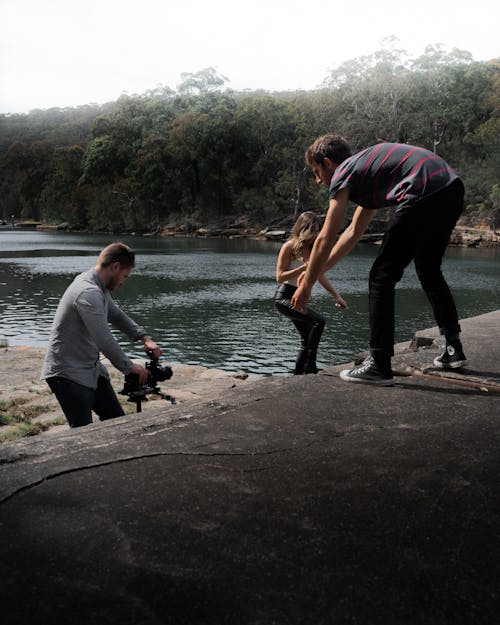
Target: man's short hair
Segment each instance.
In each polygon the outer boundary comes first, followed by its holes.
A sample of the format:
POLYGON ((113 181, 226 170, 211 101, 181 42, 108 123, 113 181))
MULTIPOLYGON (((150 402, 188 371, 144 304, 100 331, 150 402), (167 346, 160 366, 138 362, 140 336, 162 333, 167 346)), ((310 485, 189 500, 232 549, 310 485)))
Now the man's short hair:
POLYGON ((99 255, 97 263, 102 267, 106 267, 116 262, 119 262, 122 269, 130 268, 135 266, 135 252, 129 247, 123 243, 119 242, 115 242, 104 248, 99 255))
POLYGON ((314 142, 306 151, 305 156, 306 161, 311 167, 315 164, 322 165, 326 156, 333 162, 337 164, 341 163, 352 155, 350 146, 342 136, 333 134, 328 134, 319 137, 314 142))

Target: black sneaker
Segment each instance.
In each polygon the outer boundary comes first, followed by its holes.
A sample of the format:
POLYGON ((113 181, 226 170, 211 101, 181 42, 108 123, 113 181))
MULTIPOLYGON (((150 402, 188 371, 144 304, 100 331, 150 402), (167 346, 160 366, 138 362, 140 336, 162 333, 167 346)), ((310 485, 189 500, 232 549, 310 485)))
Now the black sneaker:
POLYGON ((456 348, 449 344, 445 346, 445 351, 439 356, 435 358, 433 362, 436 367, 447 369, 454 369, 462 367, 468 364, 468 362, 463 352, 462 348, 456 348))
POLYGON ((352 369, 347 369, 340 372, 340 378, 345 381, 350 382, 355 382, 373 384, 384 386, 393 386, 393 381, 392 372, 381 370, 372 356, 368 356, 361 365, 352 369))

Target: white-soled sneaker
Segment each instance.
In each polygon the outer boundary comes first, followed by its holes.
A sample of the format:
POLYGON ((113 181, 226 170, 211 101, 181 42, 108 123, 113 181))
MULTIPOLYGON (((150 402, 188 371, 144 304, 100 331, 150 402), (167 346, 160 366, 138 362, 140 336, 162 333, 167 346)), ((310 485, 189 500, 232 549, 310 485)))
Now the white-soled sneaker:
POLYGON ((435 358, 433 362, 435 366, 440 368, 447 369, 454 369, 462 367, 468 364, 468 362, 461 348, 455 348, 450 344, 446 346, 444 352, 439 356, 435 358))
POLYGON ((378 366, 372 355, 365 359, 361 365, 352 369, 348 369, 340 371, 340 378, 347 382, 354 382, 384 386, 393 386, 393 381, 392 372, 388 371, 382 371, 378 366))

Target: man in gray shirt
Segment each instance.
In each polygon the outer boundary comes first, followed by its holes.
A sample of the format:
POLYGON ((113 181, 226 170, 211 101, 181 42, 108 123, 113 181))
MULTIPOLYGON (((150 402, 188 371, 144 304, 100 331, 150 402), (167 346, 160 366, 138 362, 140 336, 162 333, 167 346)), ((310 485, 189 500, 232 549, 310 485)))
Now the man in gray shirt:
POLYGON ((125 244, 118 242, 107 246, 99 255, 95 268, 78 275, 64 293, 58 306, 53 323, 47 352, 43 366, 41 378, 45 379, 59 401, 70 427, 79 427, 92 423, 92 410, 103 420, 125 415, 111 384, 107 370, 100 360, 100 353, 104 354, 116 368, 126 375, 130 373, 138 375, 140 385, 147 382, 149 372, 143 365, 132 362, 111 333, 109 323, 135 341, 140 340, 144 343, 144 350, 157 359, 163 353, 156 343, 146 334, 145 330, 128 317, 113 301, 110 292, 121 286, 133 271, 135 264, 135 253, 125 244))

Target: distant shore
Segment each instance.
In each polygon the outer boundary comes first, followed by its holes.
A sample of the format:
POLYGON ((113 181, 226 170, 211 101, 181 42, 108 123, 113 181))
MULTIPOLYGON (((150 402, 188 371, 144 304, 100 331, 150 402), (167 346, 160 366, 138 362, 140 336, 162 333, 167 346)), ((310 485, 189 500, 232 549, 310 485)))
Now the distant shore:
MULTIPOLYGON (((274 241, 283 241, 288 238, 293 224, 288 222, 274 226, 254 228, 236 224, 228 224, 208 226, 203 225, 186 227, 182 224, 168 226, 148 232, 116 232, 110 233, 80 229, 67 223, 49 224, 33 221, 18 222, 13 226, 9 224, 0 225, 0 229, 16 230, 21 229, 26 230, 76 232, 98 234, 112 234, 117 237, 123 235, 201 238, 225 238, 232 239, 241 238, 274 241)), ((500 233, 486 226, 472 226, 459 224, 453 231, 449 241, 449 246, 472 248, 494 248, 500 246, 500 233)), ((383 222, 379 221, 362 237, 361 242, 378 243, 383 239, 383 222)))

